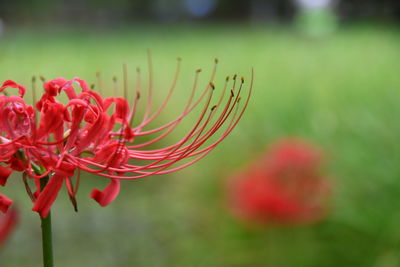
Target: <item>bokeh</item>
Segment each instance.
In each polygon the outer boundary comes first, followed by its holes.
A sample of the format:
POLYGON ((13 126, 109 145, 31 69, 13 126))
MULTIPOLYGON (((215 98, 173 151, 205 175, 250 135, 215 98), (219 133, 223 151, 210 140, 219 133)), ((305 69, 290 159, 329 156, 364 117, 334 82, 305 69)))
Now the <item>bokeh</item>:
MULTIPOLYGON (((400 265, 400 152, 398 118, 400 114, 400 5, 398 1, 336 0, 230 0, 144 0, 84 1, 72 0, 0 1, 0 82, 11 79, 28 86, 28 100, 31 94, 29 85, 33 75, 41 75, 47 79, 80 77, 91 83, 96 83, 96 72, 102 71, 107 96, 114 94, 112 76, 122 79, 122 64, 127 63, 130 85, 135 85, 137 67, 141 68, 143 81, 147 79, 147 50, 153 57, 156 102, 161 103, 172 81, 177 57, 182 57, 182 70, 176 91, 167 109, 154 124, 159 125, 178 114, 190 93, 196 69, 203 69, 199 84, 206 86, 216 57, 219 61, 215 84, 221 89, 227 75, 232 76, 237 73, 248 81, 254 68, 254 84, 252 97, 246 113, 232 134, 204 159, 192 166, 176 173, 123 182, 120 195, 110 206, 102 208, 88 196, 93 188, 103 188, 109 181, 93 175, 82 174, 81 188, 77 196, 79 212, 75 212, 64 188, 52 209, 56 266, 219 266, 268 266, 272 267, 355 266, 393 267, 400 265), (261 227, 243 223, 230 210, 226 186, 230 179, 259 159, 270 145, 283 137, 304 139, 318 147, 324 156, 322 171, 330 183, 329 199, 323 217, 310 224, 266 224, 261 227)), ((18 205, 19 224, 0 252, 0 267, 41 266, 40 221, 24 188, 20 174, 14 173, 5 188, 0 189, 18 205)), ((161 143, 165 146, 179 138, 190 125, 189 121, 161 143)))

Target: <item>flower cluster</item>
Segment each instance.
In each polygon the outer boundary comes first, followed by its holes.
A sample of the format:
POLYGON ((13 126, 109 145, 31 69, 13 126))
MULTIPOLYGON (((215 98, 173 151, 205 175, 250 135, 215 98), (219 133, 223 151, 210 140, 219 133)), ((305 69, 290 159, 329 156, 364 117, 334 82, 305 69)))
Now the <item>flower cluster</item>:
POLYGON ((230 202, 233 212, 241 218, 250 221, 263 224, 273 223, 286 224, 307 223, 316 221, 320 219, 325 215, 327 208, 327 201, 330 194, 330 187, 327 179, 320 174, 320 170, 322 158, 321 153, 311 145, 303 141, 293 139, 281 141, 274 145, 264 156, 241 173, 229 183, 229 190, 230 202))
MULTIPOLYGON (((163 102, 157 109, 153 111, 153 84, 151 74, 147 90, 148 98, 144 112, 137 112, 142 88, 139 80, 134 90, 128 90, 126 67, 124 69, 123 97, 102 97, 99 93, 103 90, 100 80, 98 84, 99 90, 94 91, 94 86, 89 87, 84 80, 77 78, 70 80, 59 78, 43 82, 43 93, 38 101, 34 100, 34 105, 27 104, 24 99, 25 87, 9 80, 0 87, 0 134, 0 185, 4 186, 13 171, 23 172, 23 179, 26 189, 34 204, 33 210, 46 217, 61 188, 65 184, 72 203, 76 209, 76 195, 80 179, 80 170, 110 179, 109 185, 103 190, 94 189, 90 196, 102 206, 106 206, 115 199, 119 192, 121 179, 135 179, 155 175, 164 174, 179 170, 196 162, 207 154, 231 132, 241 118, 249 100, 252 84, 244 102, 240 100, 243 89, 244 79, 237 79, 236 74, 231 80, 227 77, 224 87, 218 92, 220 96, 213 102, 217 91, 214 84, 215 68, 207 85, 197 94, 199 70, 196 71, 194 85, 188 101, 182 107, 182 112, 174 119, 161 126, 151 129, 145 129, 163 112, 173 93, 180 70, 180 59, 178 64, 172 84, 163 102), (174 131, 184 118, 200 105, 204 105, 197 120, 185 136, 173 144, 159 148, 154 147, 158 142, 174 131), (67 103, 62 103, 60 94, 65 94, 68 99, 67 103), (18 89, 18 95, 8 95, 13 88, 18 89), (144 143, 135 141, 142 136, 148 137, 144 143), (134 94, 132 101, 127 100, 128 93, 134 94), (209 141, 218 131, 219 137, 209 141), (33 179, 35 190, 31 190, 32 184, 33 179)), ((0 194, 0 210, 5 211, 12 202, 6 197, 0 194)), ((37 91, 33 90, 34 98, 37 91)))

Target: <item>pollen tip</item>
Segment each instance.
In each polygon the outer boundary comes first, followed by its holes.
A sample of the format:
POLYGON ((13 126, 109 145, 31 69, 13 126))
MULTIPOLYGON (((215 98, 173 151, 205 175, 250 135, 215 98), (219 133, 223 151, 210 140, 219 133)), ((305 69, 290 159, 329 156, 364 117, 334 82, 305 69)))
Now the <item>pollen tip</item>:
POLYGON ((234 92, 232 88, 231 91, 231 97, 234 97, 234 92))
POLYGON ((137 92, 136 94, 136 98, 139 99, 140 99, 140 95, 141 97, 140 92, 137 92))
POLYGON ((46 80, 44 76, 40 75, 39 77, 42 82, 45 82, 46 80))
POLYGON ((117 82, 117 77, 115 76, 113 76, 113 82, 117 82))
POLYGON ((217 65, 219 62, 218 58, 215 58, 214 61, 217 65))
POLYGON ((70 200, 73 206, 75 212, 78 212, 78 207, 77 202, 75 196, 71 195, 70 196, 70 200))
POLYGON ((99 77, 101 73, 99 72, 101 71, 96 71, 96 77, 99 77))
POLYGON ((237 103, 239 103, 241 99, 241 97, 239 97, 237 101, 237 103))
POLYGON ((237 75, 236 73, 233 77, 233 80, 236 80, 237 76, 237 75))
POLYGON ((74 211, 77 212, 78 212, 78 206, 76 200, 74 200, 73 207, 74 207, 74 211))
POLYGON ((229 78, 231 77, 227 76, 226 79, 226 81, 229 81, 229 78))
POLYGON ((94 90, 95 86, 96 85, 92 83, 91 85, 90 83, 90 89, 93 90, 94 90))
POLYGON ((241 77, 241 82, 244 83, 244 77, 241 77))
POLYGON ((138 66, 136 69, 137 74, 138 73, 140 73, 140 68, 138 66))
POLYGON ((177 61, 180 62, 182 61, 182 58, 181 57, 177 57, 177 61))
POLYGON ((35 82, 36 80, 36 76, 32 76, 32 82, 35 82))
POLYGON ((215 86, 213 82, 210 82, 210 85, 213 90, 215 89, 215 86))
POLYGON ((196 70, 196 73, 199 73, 203 70, 199 68, 199 69, 196 70))
POLYGON ((217 107, 217 105, 214 105, 211 109, 211 111, 214 111, 217 107))

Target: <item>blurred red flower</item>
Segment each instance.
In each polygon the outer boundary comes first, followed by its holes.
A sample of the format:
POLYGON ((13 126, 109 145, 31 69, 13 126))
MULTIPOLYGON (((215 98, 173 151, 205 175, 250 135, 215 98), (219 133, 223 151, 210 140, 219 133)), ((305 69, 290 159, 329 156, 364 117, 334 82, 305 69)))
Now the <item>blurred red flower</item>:
POLYGON ((317 221, 325 216, 327 209, 327 204, 330 193, 330 185, 328 181, 321 173, 322 153, 312 145, 301 140, 293 139, 280 141, 275 144, 267 151, 265 155, 241 172, 231 181, 228 185, 230 205, 234 213, 239 217, 248 221, 260 224, 294 224, 309 223, 317 221))
POLYGON ((15 208, 11 208, 5 213, 0 213, 0 250, 4 245, 5 243, 8 239, 10 235, 13 231, 18 222, 18 213, 15 208))

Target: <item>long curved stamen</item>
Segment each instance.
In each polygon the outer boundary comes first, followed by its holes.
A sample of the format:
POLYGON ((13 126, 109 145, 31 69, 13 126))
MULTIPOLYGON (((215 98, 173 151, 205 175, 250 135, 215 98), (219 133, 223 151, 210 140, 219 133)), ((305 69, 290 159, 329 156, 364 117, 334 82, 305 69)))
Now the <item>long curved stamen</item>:
POLYGON ((178 57, 177 62, 176 72, 173 79, 172 84, 169 90, 168 91, 167 95, 164 100, 160 106, 154 114, 150 116, 151 117, 141 123, 137 128, 141 129, 147 125, 151 122, 163 111, 170 99, 176 86, 178 79, 180 71, 181 63, 181 59, 179 58, 178 57))
MULTIPOLYGON (((33 76, 31 81, 32 83, 32 105, 35 105, 37 103, 36 86, 36 76, 33 76)), ((37 110, 35 107, 34 111, 35 115, 34 114, 35 124, 36 126, 38 122, 38 117, 37 110)))
MULTIPOLYGON (((145 152, 152 153, 153 153, 167 150, 172 148, 177 144, 173 144, 175 145, 169 147, 165 147, 162 149, 151 150, 141 151, 143 153, 147 153, 145 152)), ((232 93, 231 96, 228 100, 228 102, 225 107, 224 111, 221 115, 225 113, 228 109, 228 108, 230 105, 233 95, 232 93)), ((220 105, 221 97, 220 100, 218 102, 220 105)), ((221 94, 224 95, 224 92, 221 94)), ((224 91, 226 88, 225 86, 224 91)))
POLYGON ((118 80, 116 76, 113 76, 112 81, 113 81, 114 93, 114 97, 118 97, 118 80))
POLYGON ((123 97, 124 99, 128 99, 128 75, 127 66, 125 62, 123 65, 123 97))
MULTIPOLYGON (((188 114, 200 103, 207 92, 209 88, 209 84, 213 83, 213 81, 215 77, 217 69, 218 61, 216 58, 214 62, 215 63, 210 77, 209 83, 197 101, 196 101, 194 105, 187 110, 187 112, 181 114, 181 116, 180 116, 171 122, 166 124, 165 125, 153 130, 139 133, 136 134, 138 135, 145 135, 159 131, 160 131, 170 126, 174 123, 175 123, 184 117, 188 114)), ((200 69, 199 69, 195 72, 199 72, 202 70, 200 69)), ((137 131, 136 127, 134 130, 137 131)))
MULTIPOLYGON (((195 125, 186 137, 182 139, 179 143, 181 144, 175 148, 175 150, 177 149, 186 142, 191 135, 199 126, 205 115, 211 101, 213 90, 211 90, 207 101, 204 109, 200 116, 200 117, 195 125)), ((164 158, 160 159, 159 160, 149 164, 145 166, 147 167, 151 166, 168 158, 168 154, 164 156, 164 158)), ((173 150, 169 154, 171 154, 175 151, 173 150)), ((142 167, 140 168, 145 168, 143 167, 142 167)))
POLYGON ((99 91, 100 95, 103 95, 103 84, 101 74, 98 70, 96 73, 97 87, 99 91))
MULTIPOLYGON (((151 134, 165 129, 166 128, 171 126, 176 123, 177 123, 185 117, 190 113, 200 104, 207 93, 210 89, 210 84, 212 84, 212 81, 210 81, 209 85, 208 83, 204 90, 198 98, 193 105, 186 109, 186 112, 184 112, 179 116, 175 119, 168 123, 162 126, 152 130, 141 132, 137 132, 136 135, 138 136, 151 134)), ((215 74, 214 71, 212 77, 212 79, 215 74)))
MULTIPOLYGON (((127 168, 123 169, 112 168, 109 170, 119 171, 123 172, 124 171, 129 171, 140 174, 139 175, 126 177, 113 175, 109 175, 100 173, 101 177, 102 176, 119 179, 134 179, 141 178, 156 174, 164 174, 172 172, 188 166, 196 162, 202 158, 212 150, 218 144, 231 132, 238 122, 242 116, 244 112, 247 107, 249 99, 251 95, 252 91, 254 75, 252 70, 252 74, 249 92, 244 106, 238 116, 236 117, 237 112, 238 108, 234 113, 234 116, 226 131, 224 133, 218 140, 208 147, 202 150, 201 153, 205 153, 191 161, 185 164, 172 169, 166 170, 157 170, 150 172, 146 172, 138 171, 140 167, 135 170, 127 168)), ((217 126, 218 127, 225 121, 228 116, 224 116, 224 117, 220 122, 217 126)), ((168 167, 173 164, 168 163, 164 165, 158 166, 163 168, 168 167)), ((234 103, 238 103, 241 97, 236 96, 234 103)), ((229 115, 233 109, 236 105, 230 108, 229 115)), ((201 154, 196 152, 196 155, 201 154)), ((85 162, 90 164, 90 161, 85 162)), ((87 170, 90 171, 89 167, 87 170)), ((151 164, 147 165, 147 167, 151 164)))
MULTIPOLYGON (((136 145, 128 146, 128 148, 133 149, 135 149, 147 146, 156 142, 160 140, 166 136, 170 133, 177 127, 184 117, 182 117, 176 121, 177 122, 169 126, 170 128, 165 132, 159 136, 155 138, 154 139, 144 143, 136 145)), ((188 101, 182 113, 183 114, 187 113, 190 106, 192 102, 197 88, 198 82, 199 73, 201 72, 201 69, 197 69, 195 73, 195 77, 190 96, 188 101)))
POLYGON ((141 123, 139 124, 142 125, 144 121, 146 121, 151 111, 153 102, 153 67, 151 54, 150 50, 147 51, 148 65, 148 86, 147 90, 148 94, 147 103, 146 109, 141 123))

